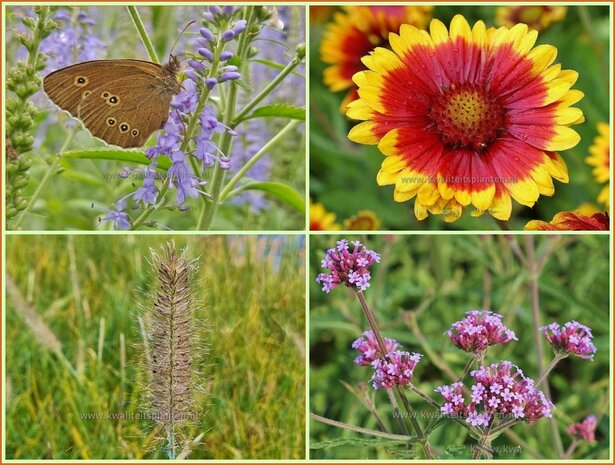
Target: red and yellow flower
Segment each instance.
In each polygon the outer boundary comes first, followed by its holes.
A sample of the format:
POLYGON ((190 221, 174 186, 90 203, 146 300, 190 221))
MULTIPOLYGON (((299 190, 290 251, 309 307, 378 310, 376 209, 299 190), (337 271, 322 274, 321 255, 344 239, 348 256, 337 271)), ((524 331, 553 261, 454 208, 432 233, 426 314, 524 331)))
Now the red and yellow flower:
POLYGON ((324 71, 324 82, 332 92, 350 90, 341 107, 344 112, 346 105, 357 98, 356 87, 351 78, 356 72, 367 69, 360 60, 377 46, 387 46, 389 32, 398 32, 401 25, 405 23, 422 28, 426 26, 431 16, 432 6, 345 6, 343 10, 335 14, 333 22, 328 24, 320 49, 322 62, 330 65, 324 71))
POLYGON ((519 5, 517 6, 501 6, 497 8, 495 21, 497 26, 504 26, 511 27, 519 23, 526 24, 529 28, 541 31, 547 28, 555 22, 564 21, 567 11, 567 6, 547 5, 519 5))
MULTIPOLYGON (((608 124, 602 122, 597 125, 598 132, 598 136, 594 138, 594 144, 589 148, 590 156, 586 158, 587 163, 595 168, 591 171, 597 183, 610 183, 610 132, 608 124)), ((610 207, 610 186, 608 184, 600 191, 597 201, 605 205, 607 209, 610 207)))
POLYGON ((380 218, 376 214, 376 213, 370 210, 361 210, 354 215, 344 221, 344 229, 347 230, 363 231, 374 230, 379 230, 381 226, 381 222, 380 218))
POLYGON ((310 216, 310 231, 331 230, 340 230, 341 228, 339 224, 335 223, 336 217, 335 213, 329 212, 325 209, 324 205, 320 203, 313 203, 310 199, 310 208, 309 212, 310 216))
POLYGON ((599 230, 609 230, 609 218, 608 214, 599 212, 590 215, 580 209, 573 211, 566 211, 557 213, 550 222, 535 220, 528 222, 523 230, 546 231, 554 231, 571 230, 576 231, 599 230))
POLYGON ((362 121, 350 131, 349 138, 358 143, 376 145, 386 157, 377 176, 378 185, 395 185, 394 199, 400 203, 415 198, 414 213, 420 221, 430 214, 444 214, 445 221, 456 221, 465 207, 474 206, 473 216, 488 212, 497 219, 509 220, 512 209, 512 199, 531 208, 541 195, 551 196, 554 192, 553 179, 568 183, 567 166, 557 151, 573 148, 581 138, 569 126, 584 121, 581 110, 571 106, 583 97, 583 92, 571 89, 579 74, 553 63, 558 52, 552 45, 534 45, 538 35, 522 23, 510 28, 487 29, 481 20, 471 28, 463 16, 458 15, 452 20, 449 33, 443 23, 433 19, 429 33, 409 25, 402 25, 399 34, 390 34, 390 49, 378 48, 362 60, 369 69, 353 76, 360 98, 349 105, 347 116, 362 121))

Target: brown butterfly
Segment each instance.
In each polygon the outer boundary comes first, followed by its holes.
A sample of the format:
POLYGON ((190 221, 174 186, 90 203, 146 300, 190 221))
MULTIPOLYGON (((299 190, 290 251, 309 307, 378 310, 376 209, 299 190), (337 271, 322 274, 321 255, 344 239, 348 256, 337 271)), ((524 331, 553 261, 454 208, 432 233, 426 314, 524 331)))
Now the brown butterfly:
POLYGON ((52 72, 44 78, 43 89, 50 99, 61 108, 80 120, 92 134, 110 144, 126 148, 143 146, 152 132, 163 127, 168 117, 171 98, 180 91, 181 87, 177 80, 179 60, 171 54, 168 64, 161 65, 151 62, 132 59, 99 60, 80 63, 52 72))

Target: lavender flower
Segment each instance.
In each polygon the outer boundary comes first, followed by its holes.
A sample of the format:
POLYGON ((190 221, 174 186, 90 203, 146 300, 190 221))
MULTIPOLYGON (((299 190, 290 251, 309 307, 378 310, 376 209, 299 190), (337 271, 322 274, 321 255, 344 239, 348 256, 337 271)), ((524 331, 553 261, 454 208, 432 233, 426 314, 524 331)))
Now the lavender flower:
POLYGON ((558 323, 552 323, 546 326, 539 328, 545 335, 549 343, 557 354, 564 354, 575 355, 581 358, 592 360, 597 349, 592 342, 593 336, 590 328, 575 321, 566 322, 562 328, 558 323))
POLYGON ((411 383, 414 369, 420 360, 421 355, 417 353, 410 354, 409 352, 401 351, 394 351, 386 355, 386 357, 376 359, 371 363, 376 372, 372 375, 371 380, 374 389, 389 389, 397 385, 401 386, 411 383))
MULTIPOLYGON (((373 331, 365 331, 362 336, 356 339, 352 344, 352 348, 358 350, 361 354, 354 359, 354 361, 357 365, 364 366, 370 365, 377 359, 383 356, 377 341, 374 335, 373 331)), ((384 343, 387 354, 396 350, 401 346, 396 340, 388 338, 384 338, 384 343)))
POLYGON ((493 418, 502 416, 521 420, 531 424, 543 417, 551 417, 551 411, 554 407, 542 392, 535 388, 533 380, 525 377, 520 369, 507 360, 484 368, 472 371, 471 375, 475 382, 471 389, 472 393, 470 399, 466 399, 462 392, 463 383, 459 382, 448 386, 440 386, 435 390, 443 396, 445 402, 441 408, 442 413, 449 415, 458 415, 465 418, 466 422, 474 426, 488 426, 493 418))
POLYGON ((514 340, 518 340, 514 332, 502 324, 502 315, 489 311, 468 311, 465 319, 453 323, 451 329, 446 333, 455 346, 467 352, 479 353, 491 346, 497 344, 504 344, 514 340))
POLYGON ((114 209, 107 210, 107 216, 99 218, 99 224, 105 221, 109 221, 113 223, 114 230, 125 230, 130 229, 131 225, 130 219, 126 213, 122 211, 125 207, 123 199, 120 199, 115 205, 114 209))
POLYGON ((367 289, 370 285, 371 276, 369 269, 373 264, 379 262, 380 258, 379 254, 366 248, 358 241, 352 241, 353 249, 350 253, 347 240, 343 239, 337 242, 337 248, 328 250, 322 262, 322 267, 328 269, 331 273, 322 273, 317 276, 316 281, 323 285, 322 290, 327 293, 342 283, 349 287, 363 291, 367 289))
POLYGON ((581 422, 572 424, 567 427, 567 432, 576 439, 580 440, 584 440, 588 442, 595 442, 595 432, 597 425, 597 419, 595 415, 590 415, 581 422))
POLYGON ((92 28, 96 22, 84 11, 80 11, 76 17, 71 16, 68 11, 60 9, 53 18, 63 24, 62 28, 53 32, 41 42, 41 51, 48 56, 46 71, 50 72, 76 63, 98 59, 103 55, 107 45, 92 34, 92 28))

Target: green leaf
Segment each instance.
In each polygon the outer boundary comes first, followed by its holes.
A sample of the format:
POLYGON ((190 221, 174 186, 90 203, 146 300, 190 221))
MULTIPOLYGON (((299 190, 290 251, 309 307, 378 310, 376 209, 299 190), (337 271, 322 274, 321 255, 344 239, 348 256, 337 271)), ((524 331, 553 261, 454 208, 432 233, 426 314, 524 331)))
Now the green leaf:
MULTIPOLYGON (((274 69, 281 70, 283 69, 288 65, 284 64, 278 63, 274 61, 262 59, 251 59, 250 61, 254 63, 258 63, 272 68, 274 69)), ((292 71, 291 74, 295 75, 302 78, 306 78, 303 74, 296 71, 292 71)))
POLYGON ((298 192, 285 184, 277 182, 253 182, 247 184, 244 186, 231 192, 228 197, 230 197, 246 190, 257 190, 265 192, 280 200, 295 209, 301 214, 305 214, 305 202, 298 192))
MULTIPOLYGON (((142 151, 134 150, 110 149, 96 149, 94 150, 78 150, 65 152, 61 155, 63 159, 78 159, 101 160, 108 160, 145 165, 149 165, 152 161, 146 157, 142 151)), ((158 160, 158 167, 164 171, 168 170, 171 165, 170 159, 160 157, 158 160)))
POLYGON ((379 447, 383 447, 403 444, 407 444, 412 442, 416 442, 416 440, 410 440, 406 441, 386 439, 350 438, 338 438, 333 440, 311 443, 310 445, 310 449, 325 449, 334 447, 347 446, 379 447))
POLYGON ((240 120, 238 122, 254 118, 265 117, 281 117, 300 120, 305 120, 305 107, 299 107, 287 104, 273 104, 260 107, 254 110, 251 114, 247 115, 240 120))

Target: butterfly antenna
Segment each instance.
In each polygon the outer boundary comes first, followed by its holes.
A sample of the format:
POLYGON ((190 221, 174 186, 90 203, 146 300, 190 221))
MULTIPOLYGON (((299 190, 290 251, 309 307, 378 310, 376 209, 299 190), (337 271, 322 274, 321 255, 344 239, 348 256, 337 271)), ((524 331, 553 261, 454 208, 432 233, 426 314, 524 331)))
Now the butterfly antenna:
POLYGON ((196 22, 196 20, 192 20, 194 21, 190 21, 182 30, 176 39, 176 40, 173 45, 169 54, 171 56, 174 49, 178 43, 179 40, 188 27, 192 25, 192 24, 196 22))

